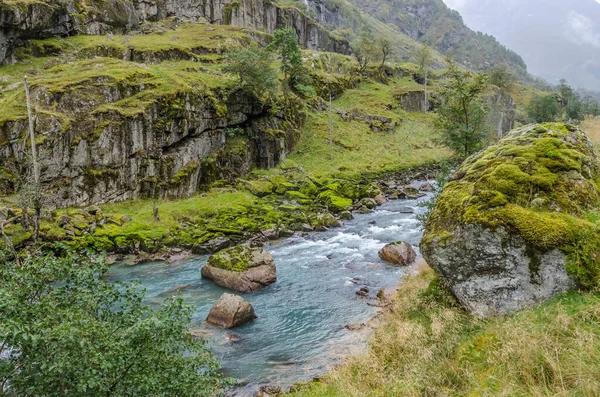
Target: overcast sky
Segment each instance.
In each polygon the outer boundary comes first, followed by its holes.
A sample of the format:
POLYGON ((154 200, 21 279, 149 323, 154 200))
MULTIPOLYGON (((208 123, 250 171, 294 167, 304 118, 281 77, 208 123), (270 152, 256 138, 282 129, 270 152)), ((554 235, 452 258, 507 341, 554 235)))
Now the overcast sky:
POLYGON ((448 6, 459 11, 463 16, 465 23, 473 29, 494 35, 499 41, 520 54, 525 60, 531 73, 542 77, 552 83, 556 83, 561 78, 567 78, 573 85, 600 91, 600 0, 444 0, 448 6))

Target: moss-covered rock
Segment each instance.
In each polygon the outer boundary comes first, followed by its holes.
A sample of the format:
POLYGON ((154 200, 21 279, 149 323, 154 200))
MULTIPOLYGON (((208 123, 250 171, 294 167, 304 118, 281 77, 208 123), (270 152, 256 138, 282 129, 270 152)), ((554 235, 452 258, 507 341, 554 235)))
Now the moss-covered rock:
POLYGON ((600 283, 600 261, 595 253, 600 249, 600 239, 590 215, 596 212, 600 198, 598 187, 598 164, 591 143, 584 132, 573 126, 562 124, 546 124, 525 127, 510 134, 497 144, 467 159, 446 186, 429 218, 420 248, 428 262, 442 277, 461 303, 474 312, 485 315, 505 312, 525 307, 552 297, 574 286, 576 282, 587 287, 597 287, 600 283))
POLYGON ((210 279, 220 286, 242 292, 255 292, 262 289, 276 281, 276 266, 273 257, 265 250, 258 248, 251 248, 244 246, 238 246, 223 250, 216 254, 210 257, 206 265, 202 268, 201 273, 202 277, 210 279))
POLYGON ((319 194, 318 199, 322 202, 328 207, 330 211, 337 212, 341 212, 346 210, 353 205, 352 200, 344 197, 340 196, 335 192, 331 190, 326 190, 319 194))
POLYGON ((274 192, 275 187, 272 182, 263 180, 253 180, 249 181, 244 181, 243 183, 244 187, 257 197, 264 197, 274 192))

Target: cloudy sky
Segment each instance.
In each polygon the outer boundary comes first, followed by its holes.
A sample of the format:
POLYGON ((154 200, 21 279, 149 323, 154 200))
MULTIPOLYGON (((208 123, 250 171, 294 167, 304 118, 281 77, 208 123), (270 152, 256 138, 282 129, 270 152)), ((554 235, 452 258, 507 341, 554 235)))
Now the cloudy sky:
POLYGON ((556 83, 561 78, 567 78, 572 84, 589 89, 600 91, 600 0, 444 0, 448 6, 459 11, 467 24, 473 29, 494 35, 499 41, 520 54, 525 60, 531 73, 542 77, 552 83, 556 83))

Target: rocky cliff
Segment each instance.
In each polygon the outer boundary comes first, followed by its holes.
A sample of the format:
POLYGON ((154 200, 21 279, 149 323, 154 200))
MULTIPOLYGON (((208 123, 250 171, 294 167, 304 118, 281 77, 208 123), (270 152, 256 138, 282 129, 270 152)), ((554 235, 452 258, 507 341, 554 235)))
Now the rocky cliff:
POLYGON ((13 63, 17 59, 12 55, 14 49, 25 44, 27 40, 54 37, 64 37, 83 34, 92 35, 133 33, 150 29, 149 23, 174 18, 187 22, 207 21, 213 24, 224 24, 249 28, 271 34, 276 28, 291 27, 296 30, 298 40, 305 48, 345 53, 349 51, 347 42, 334 38, 318 23, 294 7, 282 7, 268 0, 110 0, 106 1, 58 0, 29 1, 25 0, 9 0, 0 3, 0 62, 7 60, 13 63))
POLYGON ((560 123, 525 127, 511 133, 497 144, 466 160, 444 189, 428 221, 420 249, 428 263, 433 267, 460 302, 471 311, 480 315, 501 314, 540 303, 578 285, 596 287, 600 279, 600 263, 597 258, 599 236, 596 230, 596 213, 600 199, 597 183, 600 176, 597 160, 591 143, 584 132, 573 126, 560 123))
MULTIPOLYGON (((30 78, 35 130, 43 181, 51 195, 50 207, 84 205, 142 197, 182 197, 196 192, 201 185, 220 179, 231 179, 257 167, 268 168, 278 163, 295 145, 303 118, 299 103, 285 99, 265 101, 237 87, 234 77, 223 74, 214 64, 223 48, 249 45, 251 38, 239 28, 195 24, 184 26, 167 34, 130 37, 78 37, 74 39, 36 42, 28 50, 42 56, 28 58, 26 65, 30 78), (43 57, 43 51, 49 51, 57 57, 43 57)), ((9 193, 19 183, 18 176, 25 175, 30 163, 24 92, 19 68, 11 68, 15 75, 3 76, 11 82, 0 97, 0 157, 5 193, 9 193)))

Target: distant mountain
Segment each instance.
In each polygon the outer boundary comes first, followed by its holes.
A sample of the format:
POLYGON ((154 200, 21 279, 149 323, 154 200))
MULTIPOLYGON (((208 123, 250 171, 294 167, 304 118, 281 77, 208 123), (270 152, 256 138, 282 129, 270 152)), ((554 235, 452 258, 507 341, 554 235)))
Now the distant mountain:
POLYGON ((600 1, 595 0, 444 0, 448 5, 461 13, 467 25, 473 29, 493 35, 502 43, 521 54, 527 63, 530 72, 543 78, 554 84, 561 78, 567 78, 571 84, 591 90, 600 90, 600 1))
POLYGON ((475 70, 485 70, 495 66, 505 64, 522 77, 526 76, 526 65, 520 55, 500 44, 493 36, 474 32, 464 24, 461 15, 457 12, 448 8, 443 0, 347 0, 359 7, 363 12, 396 29, 415 40, 430 45, 444 55, 452 56, 454 59, 475 70))

